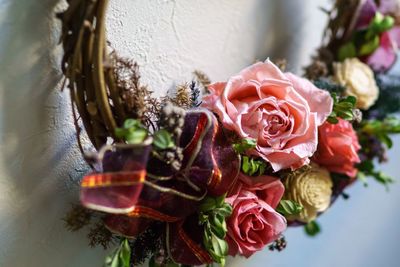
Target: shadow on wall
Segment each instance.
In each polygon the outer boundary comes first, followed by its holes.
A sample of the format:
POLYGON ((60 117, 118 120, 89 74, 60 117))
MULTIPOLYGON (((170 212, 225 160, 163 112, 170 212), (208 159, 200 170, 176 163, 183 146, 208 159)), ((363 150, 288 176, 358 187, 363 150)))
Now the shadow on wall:
MULTIPOLYGON (((301 46, 305 43, 298 39, 302 36, 298 32, 304 31, 304 24, 306 19, 306 14, 304 11, 304 3, 301 1, 276 1, 275 3, 273 12, 268 13, 269 18, 268 25, 261 27, 265 31, 261 33, 265 41, 259 43, 257 58, 263 60, 268 57, 272 57, 272 60, 281 59, 290 59, 289 66, 295 64, 300 61, 298 55, 301 50, 301 46)), ((268 0, 261 3, 260 9, 267 10, 271 5, 268 0)))
POLYGON ((1 220, 0 233, 0 266, 10 267, 35 266, 53 266, 57 261, 57 266, 78 266, 85 258, 95 263, 103 258, 98 253, 105 254, 100 250, 83 249, 87 242, 82 234, 68 234, 64 228, 61 220, 73 199, 77 199, 77 191, 68 179, 75 180, 71 173, 85 171, 78 151, 68 103, 68 92, 61 93, 57 85, 61 77, 60 71, 54 67, 58 65, 57 50, 57 38, 54 28, 53 11, 58 2, 57 0, 47 0, 37 1, 33 0, 19 1, 6 0, 0 2, 2 8, 0 50, 1 69, 0 74, 1 104, 0 123, 0 216, 1 220))

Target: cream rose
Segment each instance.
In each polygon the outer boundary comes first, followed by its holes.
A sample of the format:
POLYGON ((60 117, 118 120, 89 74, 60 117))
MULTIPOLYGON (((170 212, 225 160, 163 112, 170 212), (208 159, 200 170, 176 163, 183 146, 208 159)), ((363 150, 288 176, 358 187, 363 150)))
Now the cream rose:
POLYGON ((345 94, 350 95, 357 97, 357 102, 356 104, 357 108, 363 109, 365 110, 369 108, 374 104, 377 99, 379 94, 379 90, 375 80, 373 71, 369 66, 362 62, 357 58, 349 58, 344 61, 340 63, 336 63, 334 66, 335 78, 340 84, 346 87, 345 94))
POLYGON ((331 201, 333 182, 327 169, 321 167, 313 163, 312 164, 291 174, 284 179, 285 193, 282 199, 292 200, 303 206, 303 210, 297 215, 292 215, 287 217, 289 221, 294 221, 294 220, 306 223, 312 221, 317 217, 318 213, 325 211, 329 206, 331 201))

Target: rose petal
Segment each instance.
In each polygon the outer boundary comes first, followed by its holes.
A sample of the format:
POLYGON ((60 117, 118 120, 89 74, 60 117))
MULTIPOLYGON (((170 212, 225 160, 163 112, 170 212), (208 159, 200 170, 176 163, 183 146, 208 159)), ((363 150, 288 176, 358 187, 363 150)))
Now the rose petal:
POLYGON ((333 102, 332 98, 328 92, 323 90, 319 89, 315 86, 309 81, 303 78, 301 78, 291 73, 285 73, 286 77, 292 82, 294 87, 299 94, 305 99, 306 99, 310 108, 311 112, 317 113, 317 126, 321 125, 327 118, 330 114, 332 110, 333 106, 333 102))

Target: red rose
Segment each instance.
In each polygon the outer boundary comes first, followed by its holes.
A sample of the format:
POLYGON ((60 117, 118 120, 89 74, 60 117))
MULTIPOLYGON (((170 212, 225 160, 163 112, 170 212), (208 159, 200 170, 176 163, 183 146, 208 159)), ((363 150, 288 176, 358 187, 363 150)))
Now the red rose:
POLYGON ((260 250, 266 245, 277 239, 286 228, 286 219, 275 210, 284 192, 284 187, 278 178, 268 176, 248 177, 241 173, 237 184, 233 192, 226 200, 233 208, 232 214, 227 221, 228 229, 227 241, 229 245, 229 254, 233 256, 239 254, 249 258, 255 252, 260 250))
POLYGON ((356 134, 350 122, 340 119, 338 124, 332 124, 325 122, 319 129, 319 142, 317 151, 313 159, 315 162, 331 171, 336 173, 345 174, 350 177, 355 177, 357 173, 357 170, 354 165, 360 161, 357 151, 361 148, 356 134))

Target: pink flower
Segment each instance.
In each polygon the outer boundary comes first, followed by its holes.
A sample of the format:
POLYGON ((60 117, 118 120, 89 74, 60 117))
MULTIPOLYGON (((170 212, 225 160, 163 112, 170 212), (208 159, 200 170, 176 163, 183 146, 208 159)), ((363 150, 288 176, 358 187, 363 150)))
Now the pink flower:
MULTIPOLYGON (((391 29, 381 34, 379 46, 372 54, 362 58, 364 62, 371 66, 375 71, 382 72, 389 70, 397 60, 397 52, 400 45, 400 26, 396 25, 391 29)), ((357 16, 356 28, 357 30, 364 29, 368 26, 378 11, 382 13, 382 14, 389 15, 400 13, 400 2, 396 0, 381 0, 379 6, 377 6, 376 2, 372 0, 366 0, 362 6, 359 13, 355 15, 357 16)))
POLYGON ((284 192, 284 187, 279 178, 268 176, 248 177, 241 173, 238 181, 233 191, 226 200, 233 208, 232 214, 227 221, 228 230, 227 241, 229 245, 229 254, 233 256, 239 254, 249 258, 255 252, 260 250, 269 243, 277 239, 286 228, 286 219, 275 210, 284 192))
POLYGON ((333 172, 344 174, 352 178, 356 176, 357 170, 354 165, 360 161, 357 151, 361 148, 356 134, 350 122, 340 119, 339 118, 339 123, 335 124, 325 123, 319 128, 319 142, 318 149, 313 159, 315 162, 333 172))
POLYGON ((203 106, 217 113, 225 128, 235 131, 241 138, 254 138, 257 142, 257 146, 249 153, 261 157, 270 163, 275 171, 290 167, 294 169, 308 163, 317 147, 317 127, 323 123, 332 110, 332 99, 328 93, 315 87, 312 83, 305 79, 296 76, 290 73, 283 73, 268 59, 265 63, 257 63, 243 70, 237 75, 232 77, 226 82, 215 83, 209 86, 211 94, 203 98, 203 106))

